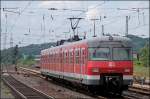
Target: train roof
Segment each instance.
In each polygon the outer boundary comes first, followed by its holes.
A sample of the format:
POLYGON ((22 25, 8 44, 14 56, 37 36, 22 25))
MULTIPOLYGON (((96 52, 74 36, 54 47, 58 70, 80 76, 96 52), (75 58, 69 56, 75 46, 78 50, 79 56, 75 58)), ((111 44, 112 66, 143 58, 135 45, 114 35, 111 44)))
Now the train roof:
POLYGON ((107 44, 112 44, 113 41, 114 45, 116 43, 117 44, 119 42, 125 46, 132 46, 131 39, 126 37, 118 36, 104 36, 102 37, 90 38, 87 42, 89 47, 94 47, 100 44, 100 43, 107 44))
POLYGON ((67 42, 62 45, 53 47, 46 49, 42 50, 41 53, 43 53, 44 51, 44 53, 48 51, 50 49, 54 49, 64 47, 66 47, 70 45, 79 44, 85 43, 88 44, 89 47, 93 47, 99 44, 99 43, 106 42, 120 42, 126 46, 132 46, 131 39, 126 37, 118 36, 103 36, 101 37, 94 37, 82 40, 74 42, 67 42))

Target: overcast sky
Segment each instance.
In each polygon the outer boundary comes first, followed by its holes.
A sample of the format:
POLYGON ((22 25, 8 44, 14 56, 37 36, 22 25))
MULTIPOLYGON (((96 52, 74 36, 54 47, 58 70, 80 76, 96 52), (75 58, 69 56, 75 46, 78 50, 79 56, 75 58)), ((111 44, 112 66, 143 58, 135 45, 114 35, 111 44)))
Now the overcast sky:
POLYGON ((124 35, 125 33, 125 28, 126 16, 129 16, 129 34, 137 35, 140 36, 145 37, 149 37, 149 2, 147 1, 92 1, 1 1, 1 47, 3 50, 4 46, 4 42, 6 30, 6 26, 7 28, 7 36, 6 41, 7 43, 6 48, 10 47, 10 38, 12 34, 14 45, 19 43, 19 46, 23 46, 31 44, 40 44, 40 43, 56 41, 62 39, 66 37, 68 38, 73 35, 71 28, 70 22, 71 21, 66 18, 75 17, 80 17, 85 19, 80 20, 78 27, 78 32, 80 36, 83 36, 85 31, 87 34, 87 38, 92 37, 93 33, 93 21, 89 20, 94 18, 98 19, 100 19, 96 21, 96 34, 97 36, 101 36, 101 26, 103 23, 104 27, 104 32, 106 33, 124 35), (51 8, 55 8, 58 10, 48 10, 51 8), (138 11, 137 7, 138 9, 139 7, 139 13, 138 11), (3 12, 3 8, 5 8, 4 10, 3 12), (7 17, 6 19, 6 15, 7 13, 7 17), (6 20, 7 18, 7 22, 6 24, 6 20))

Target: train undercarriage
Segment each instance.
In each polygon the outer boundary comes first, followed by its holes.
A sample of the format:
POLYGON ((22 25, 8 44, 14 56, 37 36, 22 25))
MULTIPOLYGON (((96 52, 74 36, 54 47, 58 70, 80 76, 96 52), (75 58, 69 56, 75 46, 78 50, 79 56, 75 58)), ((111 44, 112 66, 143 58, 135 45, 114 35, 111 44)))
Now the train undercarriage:
POLYGON ((123 90, 127 90, 128 89, 128 85, 125 85, 123 80, 123 76, 120 74, 103 74, 99 77, 101 78, 99 82, 99 85, 88 85, 88 89, 92 92, 95 92, 93 91, 100 93, 111 93, 117 95, 121 95, 123 90))
POLYGON ((54 77, 55 76, 51 76, 48 74, 44 74, 42 75, 46 77, 47 80, 49 78, 62 83, 62 81, 64 85, 65 84, 76 87, 77 89, 77 87, 81 87, 93 93, 97 93, 102 94, 102 93, 106 94, 110 93, 116 95, 121 95, 123 90, 127 90, 128 89, 128 85, 124 84, 123 75, 121 74, 101 74, 99 82, 99 85, 89 84, 91 85, 82 84, 78 82, 76 82, 72 80, 72 81, 60 78, 54 77))

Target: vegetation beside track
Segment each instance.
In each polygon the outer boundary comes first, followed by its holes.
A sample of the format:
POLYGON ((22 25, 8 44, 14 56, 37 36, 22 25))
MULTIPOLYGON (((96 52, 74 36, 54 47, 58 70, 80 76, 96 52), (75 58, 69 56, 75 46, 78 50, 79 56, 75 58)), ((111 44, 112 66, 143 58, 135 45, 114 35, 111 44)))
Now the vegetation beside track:
POLYGON ((148 42, 147 45, 146 43, 144 47, 140 49, 139 54, 137 59, 134 59, 134 75, 140 77, 144 77, 148 79, 150 79, 150 63, 149 59, 150 55, 149 51, 150 49, 148 42))
POLYGON ((33 59, 35 59, 34 56, 30 55, 30 56, 25 57, 27 58, 23 58, 19 59, 18 65, 25 66, 31 66, 35 64, 37 62, 33 59))
POLYGON ((4 84, 2 80, 0 80, 0 82, 1 86, 0 84, 1 88, 0 99, 14 99, 14 98, 13 94, 12 94, 10 89, 4 84))
POLYGON ((150 79, 149 77, 150 75, 149 76, 150 68, 150 67, 138 66, 134 66, 134 73, 133 74, 138 77, 147 77, 145 78, 150 79))

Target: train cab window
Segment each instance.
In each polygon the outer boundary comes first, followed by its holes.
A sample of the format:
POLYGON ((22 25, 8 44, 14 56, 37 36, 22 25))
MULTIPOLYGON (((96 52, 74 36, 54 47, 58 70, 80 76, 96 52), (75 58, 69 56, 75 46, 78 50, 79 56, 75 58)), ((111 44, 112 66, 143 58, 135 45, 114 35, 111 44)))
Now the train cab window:
POLYGON ((113 60, 131 60, 132 59, 132 55, 131 48, 113 48, 113 60))
POLYGON ((110 60, 110 49, 108 48, 89 48, 89 56, 90 60, 110 60))

